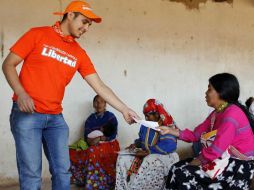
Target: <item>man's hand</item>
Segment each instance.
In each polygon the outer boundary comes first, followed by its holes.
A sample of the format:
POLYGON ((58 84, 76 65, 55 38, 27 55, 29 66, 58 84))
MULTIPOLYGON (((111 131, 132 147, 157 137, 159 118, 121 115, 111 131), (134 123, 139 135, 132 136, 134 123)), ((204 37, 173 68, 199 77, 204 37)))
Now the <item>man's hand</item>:
POLYGON ((17 103, 20 110, 20 111, 24 112, 33 113, 35 109, 34 103, 32 99, 26 92, 23 92, 19 94, 18 95, 17 103))
POLYGON ((124 118, 125 119, 127 123, 131 124, 135 122, 134 121, 132 117, 134 117, 138 119, 139 117, 136 113, 125 105, 116 95, 108 86, 104 84, 104 83, 100 78, 97 73, 95 73, 89 75, 84 78, 88 84, 92 87, 95 92, 99 95, 108 103, 113 107, 122 113, 124 118))
POLYGON ((128 124, 130 124, 134 123, 133 117, 134 118, 140 119, 140 118, 137 114, 137 113, 132 110, 133 109, 127 108, 123 110, 122 113, 124 118, 128 124))

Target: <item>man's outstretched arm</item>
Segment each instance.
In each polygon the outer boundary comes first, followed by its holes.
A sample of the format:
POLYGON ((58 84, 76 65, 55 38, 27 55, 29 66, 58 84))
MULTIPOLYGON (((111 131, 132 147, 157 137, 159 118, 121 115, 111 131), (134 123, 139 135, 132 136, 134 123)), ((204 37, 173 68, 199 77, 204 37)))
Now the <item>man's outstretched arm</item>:
POLYGON ((131 124, 133 121, 132 117, 139 118, 139 117, 136 113, 120 100, 114 92, 106 85, 104 83, 96 73, 88 75, 84 78, 88 84, 92 87, 95 92, 99 95, 108 103, 113 107, 123 114, 123 116, 127 123, 131 124))

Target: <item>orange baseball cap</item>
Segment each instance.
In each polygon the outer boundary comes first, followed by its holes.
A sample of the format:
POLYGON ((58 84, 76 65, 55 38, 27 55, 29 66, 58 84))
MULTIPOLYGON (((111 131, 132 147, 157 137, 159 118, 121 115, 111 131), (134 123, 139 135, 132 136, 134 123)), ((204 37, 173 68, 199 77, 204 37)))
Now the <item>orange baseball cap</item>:
POLYGON ((97 23, 100 23, 102 21, 101 17, 98 16, 93 13, 92 10, 91 6, 87 3, 83 1, 72 1, 66 8, 64 12, 55 12, 52 14, 59 15, 63 15, 69 12, 78 12, 87 17, 93 21, 97 23))

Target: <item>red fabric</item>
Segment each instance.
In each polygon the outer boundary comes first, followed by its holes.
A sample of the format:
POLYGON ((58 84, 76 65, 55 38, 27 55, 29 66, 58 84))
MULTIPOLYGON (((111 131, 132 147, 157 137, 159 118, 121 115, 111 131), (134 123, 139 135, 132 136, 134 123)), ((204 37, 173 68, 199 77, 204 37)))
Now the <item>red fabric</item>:
POLYGON ((83 156, 85 151, 86 150, 80 150, 80 151, 73 149, 70 148, 69 150, 70 158, 71 162, 75 164, 79 163, 81 161, 85 161, 86 158, 83 156))
POLYGON ((143 113, 145 114, 150 113, 157 112, 159 113, 161 118, 163 122, 164 127, 165 126, 168 126, 173 124, 173 119, 171 115, 166 111, 162 103, 161 104, 158 100, 154 99, 149 99, 145 104, 143 108, 143 113))
POLYGON ((132 163, 129 170, 128 171, 127 176, 128 174, 128 177, 129 179, 132 174, 133 173, 137 174, 140 167, 142 163, 143 159, 144 158, 138 157, 136 156, 132 162, 132 163))
POLYGON ((70 43, 75 41, 73 37, 71 35, 67 35, 67 36, 63 34, 63 33, 60 27, 60 22, 58 21, 52 26, 55 31, 56 32, 62 37, 63 41, 68 42, 70 43))
POLYGON ((120 149, 119 144, 117 140, 114 140, 110 142, 101 143, 95 146, 91 146, 88 150, 87 148, 88 153, 89 151, 88 156, 87 154, 89 160, 92 161, 95 166, 96 166, 97 161, 99 163, 101 167, 105 170, 108 175, 115 178, 115 167, 117 159, 117 152, 121 150, 120 149))
POLYGON ((115 179, 115 172, 117 157, 117 152, 121 150, 120 149, 119 142, 116 140, 114 140, 110 142, 100 143, 95 146, 91 146, 86 150, 82 150, 78 151, 73 149, 69 149, 70 159, 72 165, 78 165, 88 163, 88 162, 93 164, 95 168, 96 166, 97 168, 97 162, 101 168, 110 176, 115 179))

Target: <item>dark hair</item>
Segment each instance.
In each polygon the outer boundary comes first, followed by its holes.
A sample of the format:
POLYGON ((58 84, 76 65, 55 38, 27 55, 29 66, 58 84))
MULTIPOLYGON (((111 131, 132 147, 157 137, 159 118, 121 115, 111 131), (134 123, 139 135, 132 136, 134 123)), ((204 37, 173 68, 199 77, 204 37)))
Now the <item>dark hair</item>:
POLYGON ((247 106, 248 110, 254 100, 254 98, 253 97, 250 97, 246 100, 245 105, 247 106))
POLYGON ((240 93, 240 86, 238 80, 233 74, 227 73, 221 73, 213 76, 209 79, 209 82, 217 92, 218 93, 220 98, 225 101, 231 104, 235 104, 237 106, 244 112, 248 119, 254 133, 254 119, 244 105, 241 104, 238 100, 240 93))
POLYGON ((95 102, 98 97, 99 97, 101 96, 97 95, 93 98, 93 104, 95 102))
MULTIPOLYGON (((63 16, 62 20, 60 21, 62 22, 67 19, 67 14, 69 13, 65 13, 63 16)), ((81 13, 77 12, 73 12, 74 14, 74 18, 78 17, 81 13)))
POLYGON ((106 124, 102 127, 103 129, 102 130, 105 137, 109 137, 116 133, 117 131, 117 127, 110 122, 106 124))
POLYGON ((229 103, 234 103, 238 102, 238 100, 240 93, 240 88, 239 83, 237 79, 234 75, 227 73, 221 73, 213 76, 209 79, 209 82, 218 93, 221 99, 229 103))

